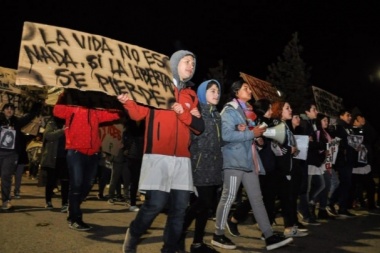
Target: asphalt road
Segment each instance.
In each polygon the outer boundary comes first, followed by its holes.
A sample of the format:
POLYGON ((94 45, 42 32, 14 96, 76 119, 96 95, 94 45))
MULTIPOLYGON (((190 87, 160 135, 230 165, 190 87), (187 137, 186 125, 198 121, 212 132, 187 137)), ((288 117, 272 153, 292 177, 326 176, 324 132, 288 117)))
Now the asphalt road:
MULTIPOLYGON (((84 212, 84 221, 88 223, 93 227, 90 231, 84 232, 75 231, 69 228, 66 219, 66 214, 60 212, 60 200, 59 195, 53 199, 53 204, 56 208, 52 210, 44 209, 44 187, 37 187, 37 182, 29 179, 24 175, 21 193, 21 199, 12 200, 13 207, 11 211, 0 210, 0 253, 95 253, 120 252, 127 226, 137 213, 128 211, 126 206, 120 203, 112 205, 96 199, 96 184, 87 201, 82 205, 84 212)), ((346 253, 352 252, 369 253, 380 253, 380 212, 370 212, 363 210, 354 210, 359 216, 354 218, 342 219, 326 222, 322 222, 322 226, 309 226, 309 236, 301 238, 295 238, 291 245, 272 251, 280 253, 298 252, 317 253, 323 252, 346 253)), ((227 234, 238 246, 236 250, 226 250, 218 249, 221 253, 254 252, 265 252, 264 242, 259 239, 261 233, 249 218, 245 223, 238 227, 243 237, 232 237, 227 234)), ((154 222, 146 235, 144 235, 138 248, 138 252, 146 253, 159 252, 162 245, 162 233, 166 218, 166 214, 160 214, 154 222)), ((209 220, 205 242, 210 243, 213 231, 214 222, 209 220)), ((191 236, 189 232, 185 247, 189 250, 192 241, 191 236)), ((281 230, 283 226, 275 226, 274 230, 281 230)), ((278 217, 277 223, 282 225, 282 220, 278 217)))

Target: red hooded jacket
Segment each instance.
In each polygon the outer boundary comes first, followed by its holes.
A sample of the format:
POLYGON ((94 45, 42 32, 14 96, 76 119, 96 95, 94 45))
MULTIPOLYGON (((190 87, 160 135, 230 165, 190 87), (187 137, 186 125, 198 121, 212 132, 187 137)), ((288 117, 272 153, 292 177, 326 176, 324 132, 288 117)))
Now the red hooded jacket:
POLYGON ((91 109, 78 106, 60 105, 54 105, 53 113, 55 117, 65 119, 65 123, 66 149, 73 149, 87 155, 92 155, 100 151, 101 141, 99 134, 99 124, 105 122, 111 121, 119 119, 118 111, 113 111, 98 109, 91 109))
POLYGON ((202 119, 196 118, 189 112, 198 105, 198 99, 196 94, 192 89, 188 88, 181 89, 178 93, 177 87, 175 89, 177 100, 184 107, 184 112, 179 115, 171 110, 167 110, 151 108, 146 106, 138 105, 135 101, 129 100, 124 104, 124 108, 128 111, 129 116, 134 120, 146 120, 144 153, 149 154, 157 154, 182 157, 190 157, 189 147, 190 143, 190 129, 197 132, 202 132, 204 129, 204 123, 202 119))

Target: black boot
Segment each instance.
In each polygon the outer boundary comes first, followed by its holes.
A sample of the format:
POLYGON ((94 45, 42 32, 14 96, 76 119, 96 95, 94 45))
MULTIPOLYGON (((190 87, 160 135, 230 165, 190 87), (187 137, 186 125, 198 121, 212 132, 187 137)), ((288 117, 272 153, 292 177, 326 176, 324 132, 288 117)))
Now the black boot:
POLYGON ((310 216, 312 219, 316 220, 317 218, 315 211, 316 207, 314 204, 309 204, 309 208, 310 216))

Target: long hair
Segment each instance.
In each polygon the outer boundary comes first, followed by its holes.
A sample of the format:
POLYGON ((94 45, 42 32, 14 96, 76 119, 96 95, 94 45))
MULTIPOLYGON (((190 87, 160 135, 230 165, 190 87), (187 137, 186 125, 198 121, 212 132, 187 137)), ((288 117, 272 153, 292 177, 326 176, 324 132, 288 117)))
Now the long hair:
POLYGON ((328 142, 328 140, 327 133, 331 138, 331 135, 328 127, 326 128, 322 128, 322 122, 321 124, 322 119, 327 118, 328 120, 328 124, 329 126, 330 119, 327 115, 320 113, 318 113, 315 122, 317 130, 319 130, 321 134, 320 133, 320 137, 323 142, 328 142))
POLYGON ((230 86, 229 97, 229 101, 235 98, 237 98, 237 92, 240 90, 244 83, 246 83, 241 77, 240 79, 232 83, 231 88, 230 86))
POLYGON ((284 106, 286 102, 282 101, 274 101, 272 104, 272 118, 281 121, 282 115, 282 111, 284 106))
POLYGON ((253 108, 254 111, 257 116, 257 124, 262 124, 260 123, 264 122, 268 125, 270 125, 272 120, 270 119, 265 118, 264 116, 269 109, 271 105, 271 101, 269 99, 263 98, 258 100, 254 103, 253 108))

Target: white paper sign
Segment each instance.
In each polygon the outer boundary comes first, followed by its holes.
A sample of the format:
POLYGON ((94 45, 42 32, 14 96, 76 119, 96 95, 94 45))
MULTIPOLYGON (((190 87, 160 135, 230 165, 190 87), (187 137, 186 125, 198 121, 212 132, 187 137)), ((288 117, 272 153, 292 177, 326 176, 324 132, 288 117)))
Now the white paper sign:
POLYGON ((295 155, 294 158, 302 160, 306 160, 307 158, 307 154, 309 142, 309 136, 305 135, 294 135, 297 145, 299 152, 296 157, 295 155))

